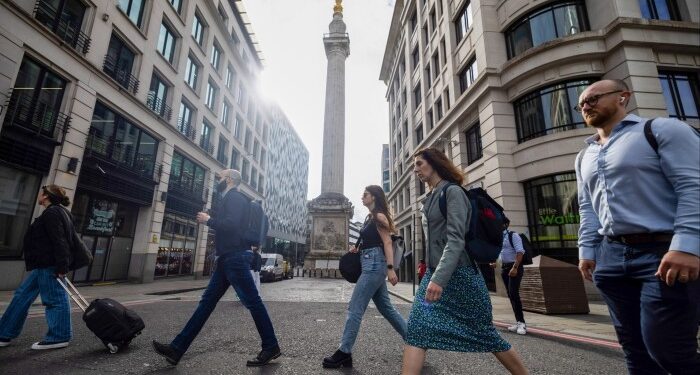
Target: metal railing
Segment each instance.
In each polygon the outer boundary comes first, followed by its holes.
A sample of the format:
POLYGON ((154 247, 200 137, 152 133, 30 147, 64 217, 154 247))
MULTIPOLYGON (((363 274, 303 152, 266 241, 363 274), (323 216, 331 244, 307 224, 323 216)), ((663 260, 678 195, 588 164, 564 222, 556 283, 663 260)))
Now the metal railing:
POLYGON ((148 93, 146 103, 149 109, 150 109, 160 117, 169 122, 172 116, 172 111, 171 107, 166 104, 164 100, 156 96, 155 92, 152 91, 148 93))
POLYGON ((144 155, 136 153, 133 157, 124 157, 124 160, 119 160, 118 155, 115 159, 115 153, 119 155, 119 151, 115 146, 115 142, 114 137, 100 137, 91 130, 86 145, 85 157, 86 161, 91 159, 98 162, 96 165, 102 172, 108 172, 104 169, 116 170, 122 173, 150 182, 159 183, 163 168, 161 164, 155 162, 153 155, 144 155))
POLYGON ((195 142, 197 133, 194 125, 189 121, 185 121, 184 118, 180 117, 177 123, 177 130, 192 142, 195 142))
POLYGON ((65 21, 54 7, 46 0, 38 0, 34 8, 34 16, 38 21, 46 26, 55 34, 79 53, 87 54, 91 44, 91 38, 80 30, 81 25, 70 23, 65 21))
POLYGON ((47 138, 59 144, 63 141, 65 134, 69 128, 71 119, 69 115, 56 111, 51 103, 45 103, 35 97, 36 90, 32 89, 28 90, 11 89, 6 104, 6 109, 7 113, 4 122, 4 126, 11 127, 16 126, 36 136, 47 138))
POLYGON ((213 156, 214 152, 214 145, 209 141, 204 140, 206 139, 201 139, 199 143, 199 147, 203 149, 204 151, 213 156))
POLYGON ((140 83, 138 79, 132 75, 130 70, 123 69, 117 65, 117 61, 108 54, 104 56, 103 71, 111 77, 118 83, 129 91, 135 94, 138 92, 139 85, 140 83))
POLYGON ((199 200, 198 203, 206 200, 205 190, 203 182, 194 182, 193 177, 190 178, 192 182, 191 186, 186 186, 179 182, 170 182, 168 186, 168 191, 172 193, 178 194, 182 196, 190 197, 199 200))

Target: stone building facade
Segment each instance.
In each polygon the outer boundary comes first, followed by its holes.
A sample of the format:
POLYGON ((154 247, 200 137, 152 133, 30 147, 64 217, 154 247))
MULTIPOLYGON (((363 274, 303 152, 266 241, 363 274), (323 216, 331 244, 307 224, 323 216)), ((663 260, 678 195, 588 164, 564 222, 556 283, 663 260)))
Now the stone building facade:
POLYGON ((572 109, 583 89, 593 81, 609 78, 624 80, 634 91, 627 110, 643 117, 673 116, 698 127, 700 52, 700 2, 687 0, 601 0, 549 1, 519 0, 397 0, 379 78, 386 83, 389 108, 391 179, 390 201, 401 233, 420 254, 424 250, 419 211, 427 190, 412 173, 412 156, 417 149, 430 146, 440 148, 466 173, 466 186, 480 186, 504 206, 515 230, 526 233, 540 253, 572 263, 577 263, 578 210, 573 160, 592 130, 586 128, 579 113, 572 109))
POLYGON ((40 186, 53 183, 66 187, 73 202, 70 208, 83 239, 96 256, 91 265, 72 276, 76 282, 127 280, 147 282, 159 277, 208 274, 207 248, 211 249, 213 234, 193 220, 196 212, 211 207, 215 172, 229 167, 241 170, 244 182, 241 191, 252 199, 264 199, 267 170, 264 163, 272 120, 255 90, 254 81, 262 65, 241 0, 125 0, 105 1, 83 0, 1 0, 0 7, 0 144, 0 289, 12 289, 22 280, 21 239, 32 219, 41 213, 35 201, 40 186))

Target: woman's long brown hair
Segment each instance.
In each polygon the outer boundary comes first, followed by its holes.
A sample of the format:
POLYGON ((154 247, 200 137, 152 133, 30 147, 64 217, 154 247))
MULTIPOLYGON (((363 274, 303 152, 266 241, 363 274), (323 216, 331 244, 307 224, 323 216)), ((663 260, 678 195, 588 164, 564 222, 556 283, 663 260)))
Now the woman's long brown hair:
POLYGON ((452 163, 443 152, 434 148, 424 148, 415 153, 414 158, 419 156, 422 158, 433 168, 443 180, 462 185, 464 181, 464 177, 463 172, 452 163))
POLYGON ((370 212, 370 216, 375 219, 376 224, 383 227, 376 219, 376 215, 380 213, 384 214, 387 219, 389 227, 385 229, 392 233, 395 233, 395 228, 392 216, 389 211, 388 203, 385 194, 383 190, 380 186, 374 185, 369 185, 364 189, 368 192, 373 196, 375 201, 374 205, 374 209, 370 212))

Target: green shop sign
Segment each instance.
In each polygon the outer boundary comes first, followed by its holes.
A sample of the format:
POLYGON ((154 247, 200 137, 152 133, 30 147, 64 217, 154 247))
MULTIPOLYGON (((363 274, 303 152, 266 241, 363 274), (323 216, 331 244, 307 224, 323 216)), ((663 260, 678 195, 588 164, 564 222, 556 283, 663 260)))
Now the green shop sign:
POLYGON ((580 224, 580 216, 578 213, 568 212, 570 213, 560 214, 556 209, 548 208, 543 208, 538 210, 539 212, 539 224, 546 226, 558 225, 571 224, 580 224))

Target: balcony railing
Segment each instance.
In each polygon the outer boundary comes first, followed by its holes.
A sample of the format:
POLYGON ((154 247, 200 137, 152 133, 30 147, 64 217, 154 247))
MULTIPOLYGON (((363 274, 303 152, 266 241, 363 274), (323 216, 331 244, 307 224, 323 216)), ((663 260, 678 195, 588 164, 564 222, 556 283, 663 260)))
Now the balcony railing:
POLYGON ((171 107, 166 104, 165 105, 165 101, 157 97, 155 92, 150 91, 148 94, 146 104, 148 107, 160 117, 169 122, 172 116, 172 111, 171 107))
POLYGON ((39 100, 35 100, 35 94, 36 90, 13 89, 6 104, 7 112, 3 126, 12 127, 17 127, 27 132, 39 137, 51 140, 57 144, 61 143, 70 125, 70 116, 55 110, 53 105, 48 103, 44 103, 39 100))
POLYGON ((170 182, 168 186, 168 191, 183 196, 189 197, 198 200, 198 204, 206 200, 205 190, 203 182, 193 182, 187 186, 181 182, 170 182))
POLYGON ((124 174, 138 178, 138 179, 156 183, 160 182, 160 178, 162 173, 162 165, 155 162, 153 155, 144 155, 136 153, 133 157, 129 156, 123 158, 124 160, 115 159, 115 155, 119 155, 119 149, 115 150, 115 143, 113 137, 101 137, 90 131, 86 145, 85 160, 91 159, 97 161, 97 167, 106 173, 106 169, 116 170, 124 174))
POLYGON ((138 79, 132 75, 130 70, 127 70, 117 66, 117 61, 108 54, 104 56, 103 71, 111 77, 116 81, 122 86, 135 95, 138 91, 139 85, 140 83, 138 79))
POLYGON ((202 148, 204 151, 213 156, 214 152, 214 145, 209 141, 202 139, 199 144, 200 148, 202 148))
POLYGON ((40 22, 48 27, 55 34, 79 53, 87 54, 91 44, 91 38, 80 30, 80 25, 76 25, 72 23, 67 22, 59 15, 57 10, 46 0, 38 0, 34 9, 34 17, 40 22))
POLYGON ((178 131, 191 141, 195 143, 197 133, 194 125, 190 121, 186 121, 183 117, 178 118, 177 127, 178 131))

